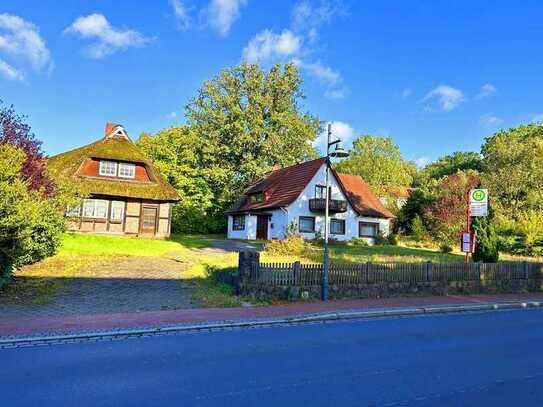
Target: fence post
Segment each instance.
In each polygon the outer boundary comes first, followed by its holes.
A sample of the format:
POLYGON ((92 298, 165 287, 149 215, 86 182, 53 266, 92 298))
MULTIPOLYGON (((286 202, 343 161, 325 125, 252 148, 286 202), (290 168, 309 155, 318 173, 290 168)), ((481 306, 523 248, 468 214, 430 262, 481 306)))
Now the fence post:
POLYGON ((524 279, 527 280, 528 280, 529 276, 528 275, 528 265, 527 261, 523 261, 523 265, 524 279))
POLYGON ((293 274, 294 286, 299 286, 300 284, 300 261, 296 261, 293 265, 293 274))
POLYGON ((427 262, 426 273, 426 281, 428 282, 432 281, 433 277, 432 275, 432 271, 433 265, 431 261, 429 261, 427 262))
POLYGON ((239 277, 237 282, 236 287, 238 294, 242 293, 244 289, 251 281, 252 271, 258 271, 259 265, 259 257, 260 253, 252 251, 240 251, 239 254, 238 271, 239 277))

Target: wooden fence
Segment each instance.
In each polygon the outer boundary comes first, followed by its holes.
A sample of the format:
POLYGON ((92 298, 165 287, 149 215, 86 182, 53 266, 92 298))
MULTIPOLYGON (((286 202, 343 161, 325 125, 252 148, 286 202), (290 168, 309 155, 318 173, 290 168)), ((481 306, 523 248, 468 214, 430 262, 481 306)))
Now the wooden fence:
MULTIPOLYGON (((329 284, 338 286, 363 285, 385 283, 396 283, 454 282, 520 280, 536 279, 540 277, 541 264, 535 263, 521 262, 523 263, 450 263, 446 264, 436 263, 392 263, 378 264, 374 263, 354 264, 331 264, 329 271, 329 284)), ((273 286, 311 286, 321 284, 323 272, 323 264, 303 264, 296 263, 257 263, 252 265, 246 283, 273 286)))

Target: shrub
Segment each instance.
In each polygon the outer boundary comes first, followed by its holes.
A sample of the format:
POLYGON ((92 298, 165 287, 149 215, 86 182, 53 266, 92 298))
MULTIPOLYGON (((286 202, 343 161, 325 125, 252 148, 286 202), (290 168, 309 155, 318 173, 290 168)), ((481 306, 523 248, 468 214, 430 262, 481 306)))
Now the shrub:
POLYGON ((290 236, 283 240, 273 240, 267 243, 264 248, 269 254, 276 255, 303 255, 306 249, 306 244, 302 236, 298 235, 293 235, 295 236, 290 236))
POLYGON ((427 234, 427 231, 425 227, 421 217, 417 215, 413 220, 412 222, 411 229, 411 234, 414 239, 418 241, 422 241, 427 234))
POLYGON ((374 244, 377 245, 384 245, 388 244, 388 240, 385 236, 382 231, 379 231, 375 237, 374 240, 374 244))
POLYGON ((2 145, 0 149, 0 232, 0 268, 4 277, 12 270, 11 265, 16 267, 34 262, 53 254, 60 243, 61 235, 64 229, 64 218, 61 206, 63 202, 61 198, 47 197, 41 191, 29 190, 26 182, 20 178, 20 172, 26 156, 23 151, 10 145, 2 145))
POLYGON ((392 233, 390 233, 387 237, 387 241, 389 245, 397 246, 398 244, 398 238, 396 234, 392 233))
POLYGON ((353 238, 347 242, 347 245, 352 246, 364 247, 369 246, 369 245, 366 239, 362 238, 353 238))
POLYGON ((477 218, 474 223, 473 226, 476 236, 476 241, 475 250, 473 254, 473 261, 481 261, 487 263, 494 263, 498 261, 499 255, 499 243, 496 231, 492 221, 491 216, 484 218, 477 218))
POLYGON ((452 246, 447 243, 442 243, 439 248, 441 253, 451 253, 453 250, 452 246))

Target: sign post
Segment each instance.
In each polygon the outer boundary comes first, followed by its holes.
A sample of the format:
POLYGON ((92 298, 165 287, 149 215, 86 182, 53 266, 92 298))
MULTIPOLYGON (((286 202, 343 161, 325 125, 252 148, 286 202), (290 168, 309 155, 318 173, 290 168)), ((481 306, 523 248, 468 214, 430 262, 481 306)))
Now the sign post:
POLYGON ((467 201, 466 222, 466 231, 461 234, 461 249, 465 254, 465 263, 469 262, 469 255, 475 250, 475 236, 472 232, 471 227, 471 218, 474 217, 488 216, 488 189, 471 189, 468 193, 467 201))

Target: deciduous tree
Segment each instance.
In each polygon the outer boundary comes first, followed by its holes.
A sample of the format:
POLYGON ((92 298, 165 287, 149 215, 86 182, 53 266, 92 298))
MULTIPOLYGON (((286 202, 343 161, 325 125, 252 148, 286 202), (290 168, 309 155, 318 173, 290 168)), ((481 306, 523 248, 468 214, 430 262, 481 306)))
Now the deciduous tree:
POLYGON ((346 159, 337 164, 337 169, 342 172, 359 175, 377 192, 383 192, 388 187, 407 186, 411 185, 415 171, 415 165, 403 159, 399 148, 390 137, 385 138, 377 136, 363 135, 356 139, 353 143, 349 158, 346 159))

